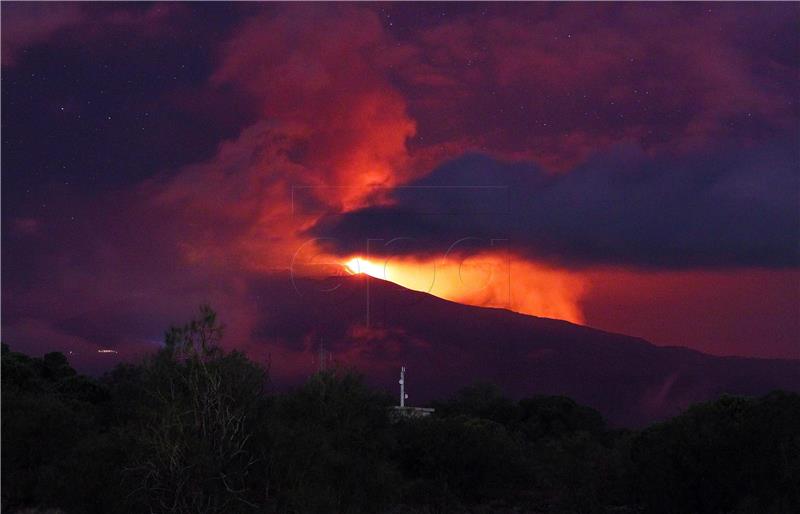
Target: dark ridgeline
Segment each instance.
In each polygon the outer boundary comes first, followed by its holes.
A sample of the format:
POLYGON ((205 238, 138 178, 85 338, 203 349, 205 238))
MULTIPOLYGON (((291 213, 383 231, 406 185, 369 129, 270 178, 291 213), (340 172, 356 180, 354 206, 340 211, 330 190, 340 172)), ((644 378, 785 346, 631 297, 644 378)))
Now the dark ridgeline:
MULTIPOLYGON (((122 364, 98 380, 78 375, 59 352, 35 359, 2 347, 2 510, 8 512, 51 509, 79 513, 468 513, 546 512, 551 513, 787 513, 800 511, 800 395, 776 391, 760 397, 725 396, 692 407, 676 417, 641 430, 608 429, 600 413, 567 397, 538 395, 516 400, 506 397, 496 385, 476 384, 463 388, 444 401, 434 402, 435 414, 422 418, 391 416, 394 397, 368 387, 357 374, 335 366, 314 375, 293 391, 276 395, 269 386, 269 373, 239 353, 220 350, 221 327, 211 309, 203 309, 196 320, 167 332, 165 348, 141 364, 122 364)), ((546 320, 534 321, 580 332, 584 329, 546 320)))
POLYGON ((292 350, 302 349, 307 340, 324 337, 327 349, 339 361, 364 373, 369 384, 395 390, 397 372, 403 364, 412 370, 414 385, 409 390, 413 401, 424 402, 449 396, 463 385, 476 380, 498 384, 508 395, 516 399, 536 394, 564 395, 600 411, 613 427, 637 427, 678 414, 692 404, 716 398, 723 394, 761 395, 775 389, 800 391, 800 360, 717 357, 680 347, 660 347, 638 338, 606 332, 562 321, 455 303, 364 275, 330 278, 323 281, 295 278, 293 284, 286 275, 263 281, 253 296, 283 299, 277 303, 264 300, 263 309, 270 314, 256 335, 281 341, 292 350))

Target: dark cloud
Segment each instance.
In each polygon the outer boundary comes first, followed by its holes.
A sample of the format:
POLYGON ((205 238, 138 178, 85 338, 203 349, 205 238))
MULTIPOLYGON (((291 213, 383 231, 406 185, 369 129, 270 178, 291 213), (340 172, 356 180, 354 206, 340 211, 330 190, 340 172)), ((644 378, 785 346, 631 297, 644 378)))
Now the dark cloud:
POLYGON ((79 4, 58 4, 12 3, 8 2, 2 6, 2 66, 11 66, 15 64, 19 54, 29 47, 47 40, 59 31, 76 25, 82 22, 84 17, 79 4))
POLYGON ((800 188, 798 148, 787 144, 655 160, 634 148, 622 148, 597 156, 566 174, 552 175, 531 164, 508 163, 473 154, 442 165, 427 176, 391 194, 392 205, 373 207, 323 218, 309 233, 326 239, 325 243, 341 254, 365 252, 365 241, 372 240, 370 251, 377 254, 442 254, 454 243, 467 238, 485 246, 500 239, 516 253, 537 260, 544 260, 566 265, 612 265, 665 268, 754 266, 774 269, 797 266, 800 217, 797 207, 800 188), (381 245, 374 241, 390 241, 403 237, 404 244, 381 245))

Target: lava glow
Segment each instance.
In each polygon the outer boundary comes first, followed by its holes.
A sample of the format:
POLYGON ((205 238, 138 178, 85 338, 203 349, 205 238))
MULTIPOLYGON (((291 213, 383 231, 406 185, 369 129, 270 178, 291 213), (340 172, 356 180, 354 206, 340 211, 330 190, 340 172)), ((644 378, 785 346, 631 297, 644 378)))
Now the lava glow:
POLYGON ((345 263, 345 268, 348 273, 353 274, 364 274, 384 280, 389 280, 387 273, 388 264, 377 264, 361 257, 354 257, 345 263))
POLYGON ((477 306, 503 308, 522 313, 567 320, 578 323, 584 322, 579 302, 584 290, 584 281, 571 273, 520 260, 509 260, 507 256, 492 254, 482 254, 456 260, 450 259, 369 259, 359 256, 352 257, 342 263, 346 272, 352 275, 361 274, 393 282, 406 288, 431 294, 444 299, 477 306))

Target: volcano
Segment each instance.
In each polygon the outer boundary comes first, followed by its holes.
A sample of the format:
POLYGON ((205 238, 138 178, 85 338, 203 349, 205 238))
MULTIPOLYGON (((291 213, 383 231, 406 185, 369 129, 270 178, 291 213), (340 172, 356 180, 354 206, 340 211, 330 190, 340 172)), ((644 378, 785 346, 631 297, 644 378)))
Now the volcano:
POLYGON ((432 399, 442 399, 472 382, 492 382, 513 399, 536 395, 564 395, 600 411, 613 426, 636 427, 674 415, 693 403, 713 399, 723 394, 758 395, 776 389, 800 391, 800 360, 765 359, 713 356, 683 347, 658 346, 640 338, 611 333, 563 321, 520 314, 508 310, 468 306, 404 288, 389 282, 361 274, 323 279, 285 277, 258 285, 253 297, 272 298, 279 294, 284 301, 263 303, 269 311, 268 319, 257 330, 256 339, 270 339, 289 348, 315 355, 322 344, 333 362, 359 370, 370 384, 395 392, 400 365, 408 369, 406 388, 411 405, 424 405, 432 399))

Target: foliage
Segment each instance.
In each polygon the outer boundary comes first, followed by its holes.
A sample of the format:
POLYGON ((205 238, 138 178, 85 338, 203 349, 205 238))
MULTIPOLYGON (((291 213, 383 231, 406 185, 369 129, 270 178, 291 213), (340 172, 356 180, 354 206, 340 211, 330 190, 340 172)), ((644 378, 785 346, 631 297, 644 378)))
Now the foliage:
POLYGON ((800 395, 777 391, 760 398, 726 397, 692 407, 680 416, 639 431, 609 430, 599 413, 568 398, 541 396, 513 401, 491 384, 474 384, 435 404, 435 415, 425 418, 399 418, 390 415, 392 398, 365 385, 359 374, 341 368, 317 374, 297 389, 281 394, 270 393, 267 371, 237 352, 225 352, 221 346, 222 328, 211 308, 203 307, 195 320, 167 332, 163 349, 139 364, 121 364, 98 380, 75 373, 62 353, 50 353, 36 359, 2 347, 2 508, 9 512, 52 509, 68 513, 395 513, 505 513, 509 512, 596 513, 779 513, 800 512, 800 395))
POLYGON ((366 387, 359 376, 352 372, 336 370, 316 374, 300 388, 277 399, 270 419, 270 433, 274 444, 270 461, 271 485, 275 490, 282 511, 307 513, 348 512, 378 512, 392 500, 394 485, 400 477, 388 456, 394 444, 387 410, 392 402, 389 397, 366 387))
POLYGON ((431 505, 442 511, 454 507, 485 502, 497 499, 514 499, 519 491, 524 489, 531 478, 526 460, 525 449, 521 442, 502 425, 494 421, 457 415, 452 417, 434 417, 408 420, 399 427, 399 450, 397 456, 406 480, 404 495, 407 502, 414 505, 431 505))
POLYGON ((94 380, 77 375, 61 353, 50 353, 36 359, 13 351, 3 344, 2 355, 2 501, 4 509, 18 509, 26 506, 57 507, 87 512, 115 512, 117 474, 113 471, 122 463, 114 441, 115 437, 103 414, 110 400, 107 390, 94 380))
POLYGON ((669 421, 650 427, 634 437, 631 453, 634 475, 640 502, 651 512, 794 512, 800 504, 800 395, 775 392, 758 399, 725 396, 716 401, 693 406, 685 413, 669 421))
POLYGON ((133 502, 155 512, 193 513, 250 512, 257 508, 258 495, 247 488, 259 466, 263 468, 255 436, 265 405, 264 387, 267 375, 239 352, 225 353, 219 345, 222 330, 213 311, 204 306, 196 320, 167 332, 165 349, 144 364, 142 372, 137 376, 139 391, 136 395, 146 407, 127 425, 134 447, 132 465, 126 469, 128 482, 138 484, 132 495, 133 502))
POLYGON ((436 402, 432 405, 440 415, 451 416, 460 414, 471 417, 491 420, 505 424, 513 422, 517 416, 517 409, 515 403, 505 396, 495 384, 476 383, 463 388, 446 401, 436 402))

